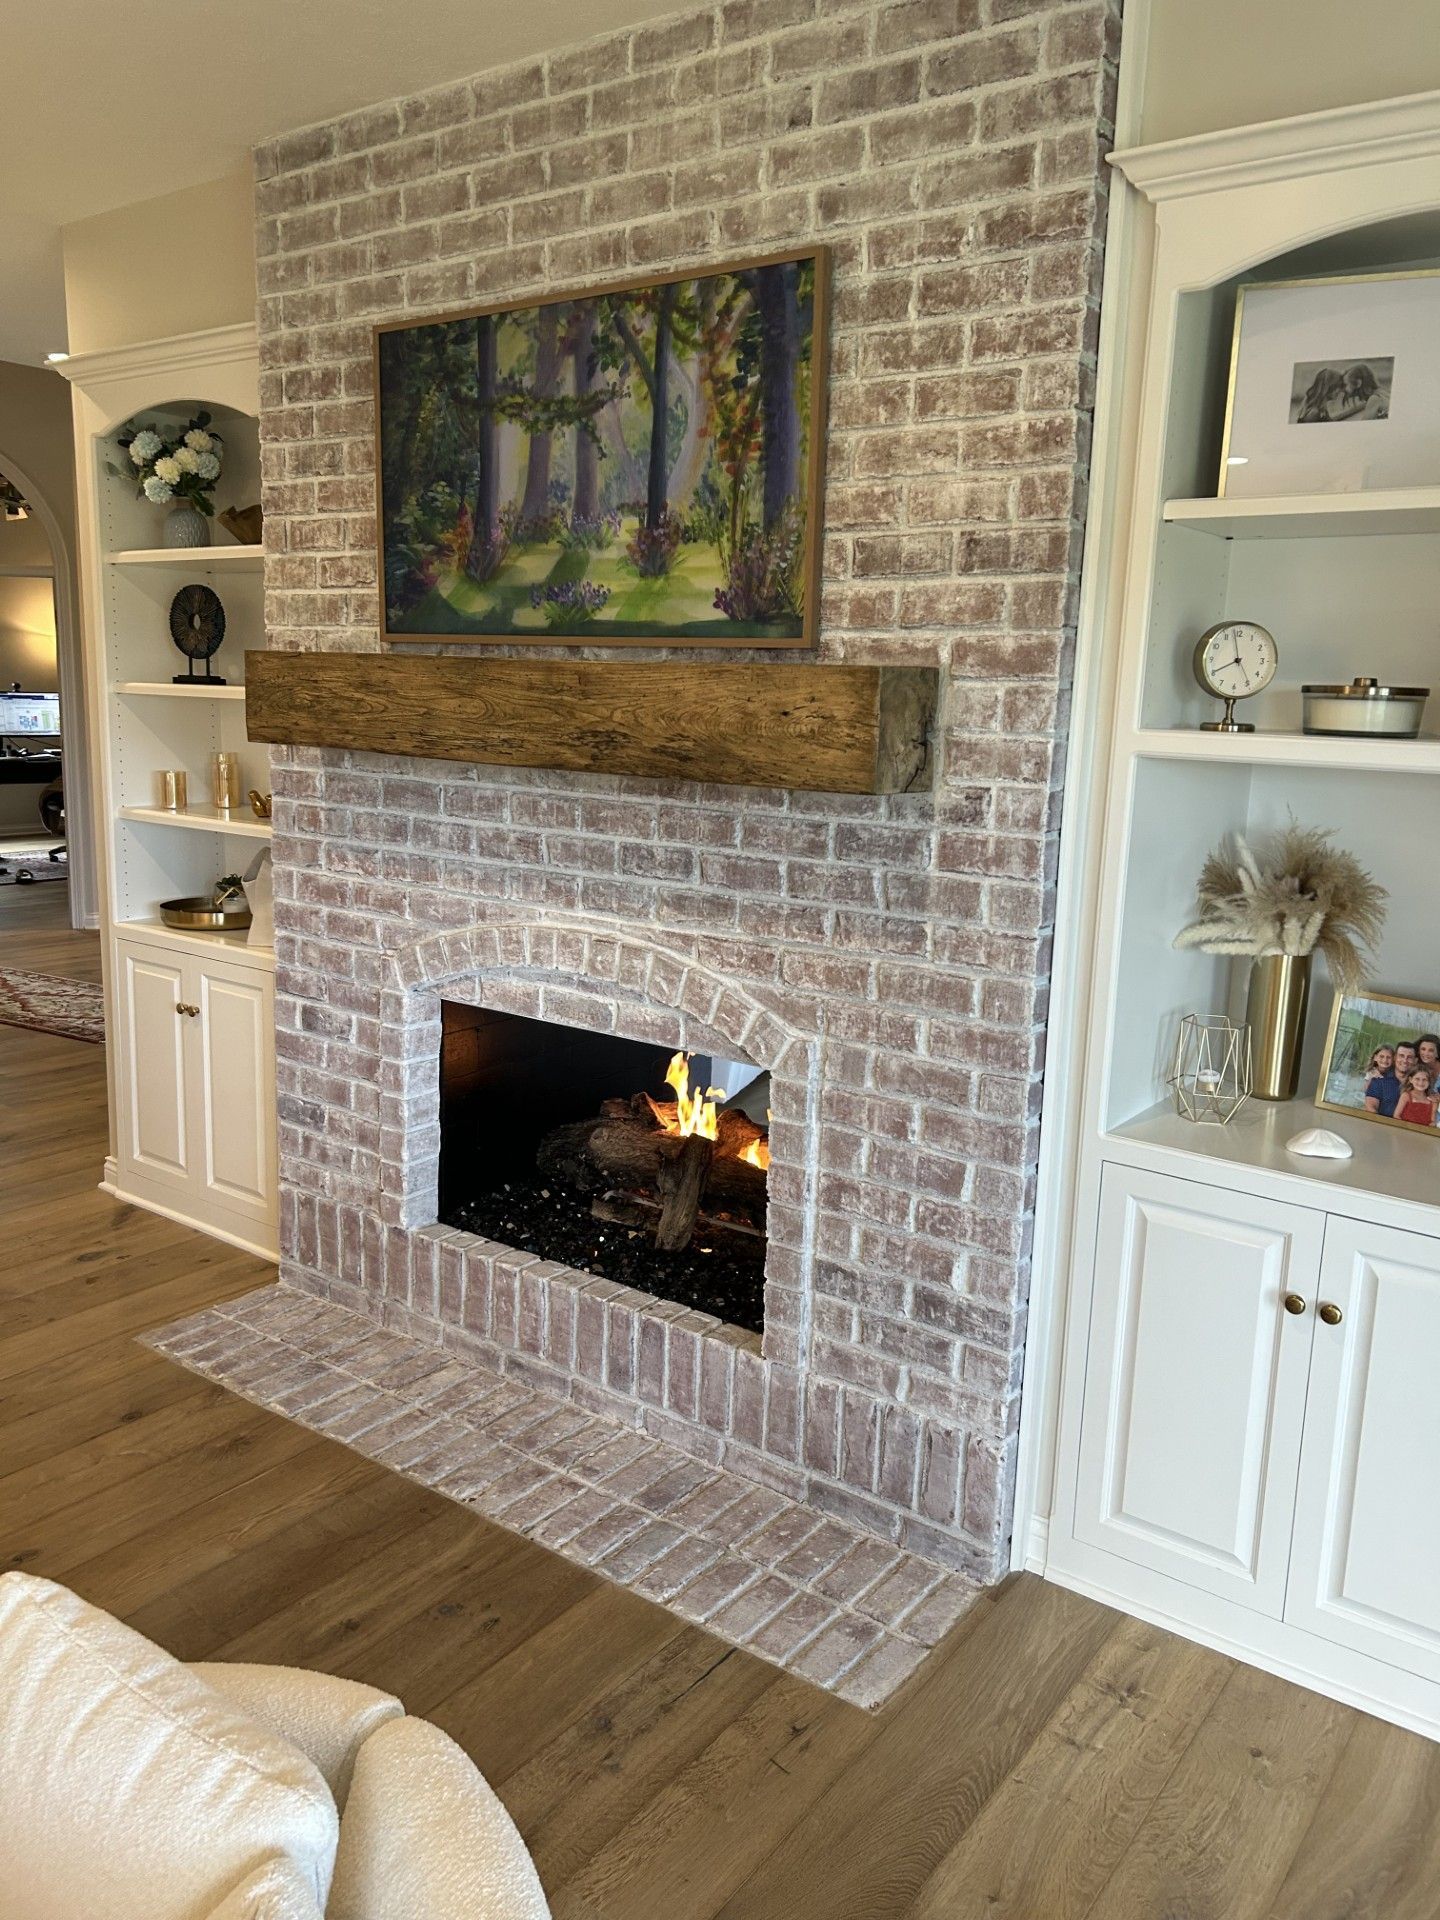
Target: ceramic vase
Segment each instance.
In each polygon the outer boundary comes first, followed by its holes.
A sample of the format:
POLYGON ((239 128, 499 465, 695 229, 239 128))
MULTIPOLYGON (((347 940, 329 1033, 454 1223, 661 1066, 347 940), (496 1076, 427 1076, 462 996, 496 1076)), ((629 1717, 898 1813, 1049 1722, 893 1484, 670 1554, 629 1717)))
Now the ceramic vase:
POLYGON ((162 527, 162 545, 168 549, 181 549, 207 547, 211 540, 209 519, 191 504, 183 503, 169 510, 162 527))
POLYGON ((1283 1102, 1296 1094, 1311 972, 1311 956, 1276 955, 1261 956, 1252 962, 1248 989, 1246 1019, 1252 1034, 1253 1098, 1283 1102))

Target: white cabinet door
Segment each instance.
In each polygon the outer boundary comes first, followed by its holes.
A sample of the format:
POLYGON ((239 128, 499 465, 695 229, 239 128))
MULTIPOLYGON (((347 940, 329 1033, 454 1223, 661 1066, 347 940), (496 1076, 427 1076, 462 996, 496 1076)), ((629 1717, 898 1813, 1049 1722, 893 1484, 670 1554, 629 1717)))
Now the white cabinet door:
POLYGON ((199 1005, 195 1156, 201 1197, 264 1222, 273 1218, 276 1202, 273 983, 268 973, 208 957, 195 964, 199 1005))
POLYGON ((117 948, 122 1006, 117 1035, 120 1072, 121 1160, 131 1169, 174 1190, 177 1199, 189 1191, 193 1182, 192 1111, 186 1066, 189 1017, 181 1010, 188 1004, 186 964, 166 950, 123 941, 117 948))
POLYGON ((1331 1218, 1327 1229, 1319 1299, 1343 1314, 1336 1324, 1317 1319, 1302 1453, 1286 1620, 1334 1642, 1440 1683, 1440 1398, 1436 1368, 1440 1357, 1440 1239, 1331 1218))
POLYGON ((1098 1548, 1277 1618, 1282 1610, 1324 1216, 1306 1209, 1277 1205, 1187 1181, 1111 1166, 1104 1172, 1077 1475, 1075 1535, 1098 1548), (1288 1312, 1284 1300, 1292 1292, 1304 1297, 1304 1312, 1288 1312))

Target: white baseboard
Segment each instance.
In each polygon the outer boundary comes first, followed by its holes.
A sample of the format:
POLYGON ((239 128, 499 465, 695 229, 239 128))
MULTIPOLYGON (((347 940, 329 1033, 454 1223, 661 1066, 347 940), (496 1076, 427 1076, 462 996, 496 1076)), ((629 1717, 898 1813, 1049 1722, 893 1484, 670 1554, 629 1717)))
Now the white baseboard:
POLYGON ((272 1264, 278 1263, 278 1251, 274 1246, 256 1241, 240 1230, 230 1229, 212 1221, 200 1221, 153 1198, 122 1188, 118 1183, 115 1163, 107 1158, 100 1188, 118 1201, 158 1215, 206 1236, 214 1238, 272 1264))
POLYGON ((1037 1515, 1031 1517, 1023 1533, 1016 1534, 1014 1565, 1016 1569, 1044 1575, 1048 1566, 1050 1517, 1037 1515))
MULTIPOLYGON (((1255 1638, 1284 1639, 1286 1652, 1239 1637, 1221 1627, 1177 1614, 1162 1603, 1115 1590, 1106 1580, 1073 1569, 1056 1567, 1052 1561, 1044 1577, 1086 1597, 1302 1687, 1440 1743, 1440 1690, 1399 1670, 1334 1647, 1282 1622, 1255 1621, 1255 1638), (1373 1677, 1371 1684, 1324 1669, 1327 1655, 1336 1662, 1373 1677), (1315 1655, 1316 1664, 1300 1664, 1291 1654, 1300 1644, 1315 1655)), ((1202 1605, 1209 1596, 1196 1596, 1202 1605)))

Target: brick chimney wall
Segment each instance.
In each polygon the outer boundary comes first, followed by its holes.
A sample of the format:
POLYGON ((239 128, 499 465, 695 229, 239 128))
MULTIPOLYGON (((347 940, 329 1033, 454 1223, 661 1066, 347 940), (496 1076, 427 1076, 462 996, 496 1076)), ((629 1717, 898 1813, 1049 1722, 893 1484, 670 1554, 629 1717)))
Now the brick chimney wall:
POLYGON ((1002 1566, 1009 1523, 1036 1165, 1055 865, 1089 433, 1118 8, 1008 0, 728 0, 284 136, 256 153, 267 624, 272 647, 377 648, 371 324, 544 294, 824 241, 834 257, 821 658, 940 665, 943 691, 937 786, 930 795, 861 799, 480 768, 305 749, 276 753, 274 773, 284 1271, 392 1321, 477 1347, 901 1541, 988 1576, 1002 1566), (462 976, 461 996, 660 1035, 710 1018, 727 983, 749 1011, 804 1067, 778 1120, 765 1352, 679 1317, 608 1299, 602 1346, 579 1348, 576 1278, 426 1229, 424 1184, 405 1175, 429 1150, 432 1015, 405 998, 462 976))

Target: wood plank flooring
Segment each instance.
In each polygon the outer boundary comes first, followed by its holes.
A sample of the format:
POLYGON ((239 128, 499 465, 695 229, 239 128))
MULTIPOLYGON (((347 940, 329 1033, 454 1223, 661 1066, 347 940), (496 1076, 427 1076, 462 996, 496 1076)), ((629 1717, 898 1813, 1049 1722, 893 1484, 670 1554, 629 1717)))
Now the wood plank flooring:
POLYGON ((8 885, 0 889, 0 966, 58 973, 98 983, 101 977, 100 943, 98 934, 77 932, 70 927, 67 883, 47 882, 28 886, 8 885))
MULTIPOLYGON (((1440 1748, 1025 1576, 979 1605, 888 1708, 869 1716, 735 1651, 641 1600, 165 1363, 134 1343, 134 1333, 255 1285, 270 1270, 250 1258, 111 1201, 96 1189, 104 1147, 103 1056, 86 1044, 0 1027, 0 1562, 59 1578, 184 1656, 306 1663, 392 1688, 464 1743, 507 1801, 532 1846, 559 1920, 1433 1920, 1440 1907, 1440 1748)), ((96 941, 43 922, 45 889, 0 893, 0 964, 93 969, 96 941)))

